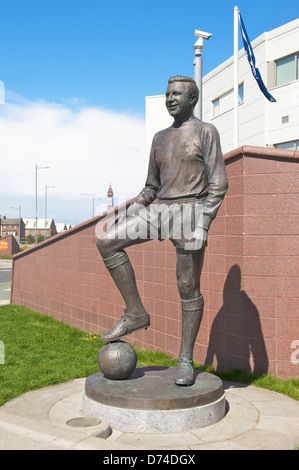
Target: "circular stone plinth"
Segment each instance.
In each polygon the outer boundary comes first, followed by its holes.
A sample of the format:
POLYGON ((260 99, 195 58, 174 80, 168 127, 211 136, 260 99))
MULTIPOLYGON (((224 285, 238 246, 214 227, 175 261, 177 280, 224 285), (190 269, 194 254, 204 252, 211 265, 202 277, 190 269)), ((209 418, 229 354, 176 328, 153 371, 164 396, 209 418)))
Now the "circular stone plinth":
POLYGON ((83 415, 97 417, 107 420, 112 427, 124 432, 165 433, 185 432, 194 429, 205 427, 217 422, 225 416, 225 400, 222 382, 219 378, 209 373, 196 371, 195 384, 189 387, 175 385, 174 378, 177 368, 159 367, 138 367, 128 380, 110 380, 105 378, 101 372, 92 375, 86 379, 83 397, 83 415))

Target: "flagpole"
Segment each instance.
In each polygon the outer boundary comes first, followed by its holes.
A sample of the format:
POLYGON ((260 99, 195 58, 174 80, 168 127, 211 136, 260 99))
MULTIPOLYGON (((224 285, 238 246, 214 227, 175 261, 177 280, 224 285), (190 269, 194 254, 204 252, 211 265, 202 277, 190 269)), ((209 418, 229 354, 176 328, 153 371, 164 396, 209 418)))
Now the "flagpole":
POLYGON ((239 122, 238 89, 239 64, 238 61, 238 32, 239 14, 239 10, 237 6, 234 7, 234 148, 239 148, 239 122))

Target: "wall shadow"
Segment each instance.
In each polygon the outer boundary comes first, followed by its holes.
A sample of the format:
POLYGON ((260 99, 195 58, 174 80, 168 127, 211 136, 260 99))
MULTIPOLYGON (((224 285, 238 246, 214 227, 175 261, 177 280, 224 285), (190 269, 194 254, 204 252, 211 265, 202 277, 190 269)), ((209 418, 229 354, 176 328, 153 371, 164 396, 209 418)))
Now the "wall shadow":
POLYGON ((205 365, 211 365, 216 358, 218 371, 226 371, 234 369, 241 369, 245 371, 260 374, 267 372, 269 363, 261 326, 259 313, 257 308, 248 296, 245 291, 241 290, 241 270, 238 265, 234 265, 230 270, 227 276, 223 291, 223 304, 216 316, 213 322, 211 329, 205 365), (254 360, 249 360, 251 355, 254 360))

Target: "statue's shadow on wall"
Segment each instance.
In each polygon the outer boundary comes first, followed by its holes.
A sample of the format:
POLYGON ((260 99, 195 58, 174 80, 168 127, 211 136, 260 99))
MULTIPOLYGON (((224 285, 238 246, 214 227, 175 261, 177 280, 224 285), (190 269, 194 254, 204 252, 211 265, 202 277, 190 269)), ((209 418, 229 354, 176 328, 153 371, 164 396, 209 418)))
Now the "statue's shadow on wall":
POLYGON ((269 363, 260 321, 260 316, 256 306, 241 287, 241 270, 238 265, 234 265, 230 270, 226 279, 223 292, 223 304, 216 316, 212 324, 205 365, 211 365, 216 358, 218 371, 226 371, 234 369, 241 369, 245 371, 260 374, 267 372, 269 363))

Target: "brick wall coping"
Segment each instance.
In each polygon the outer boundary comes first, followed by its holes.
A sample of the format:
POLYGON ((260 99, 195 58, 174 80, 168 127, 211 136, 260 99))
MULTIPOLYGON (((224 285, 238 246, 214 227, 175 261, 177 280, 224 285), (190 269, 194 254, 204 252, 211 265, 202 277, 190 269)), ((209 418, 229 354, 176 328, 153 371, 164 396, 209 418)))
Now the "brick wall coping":
POLYGON ((226 162, 234 158, 239 156, 250 157, 267 158, 271 158, 290 159, 299 160, 299 151, 287 150, 270 147, 265 147, 251 146, 245 145, 231 151, 225 154, 224 157, 225 162, 226 162))
MULTIPOLYGON (((224 159, 226 163, 237 157, 246 157, 271 158, 290 159, 299 160, 299 151, 294 151, 265 147, 249 146, 245 145, 231 151, 224 155, 224 159)), ((128 206, 133 200, 134 198, 112 209, 85 221, 65 231, 55 235, 48 240, 46 240, 28 249, 18 253, 13 256, 13 260, 14 260, 32 253, 32 252, 40 249, 47 245, 54 243, 60 239, 87 228, 103 218, 107 216, 112 217, 114 213, 125 206, 128 206)))

